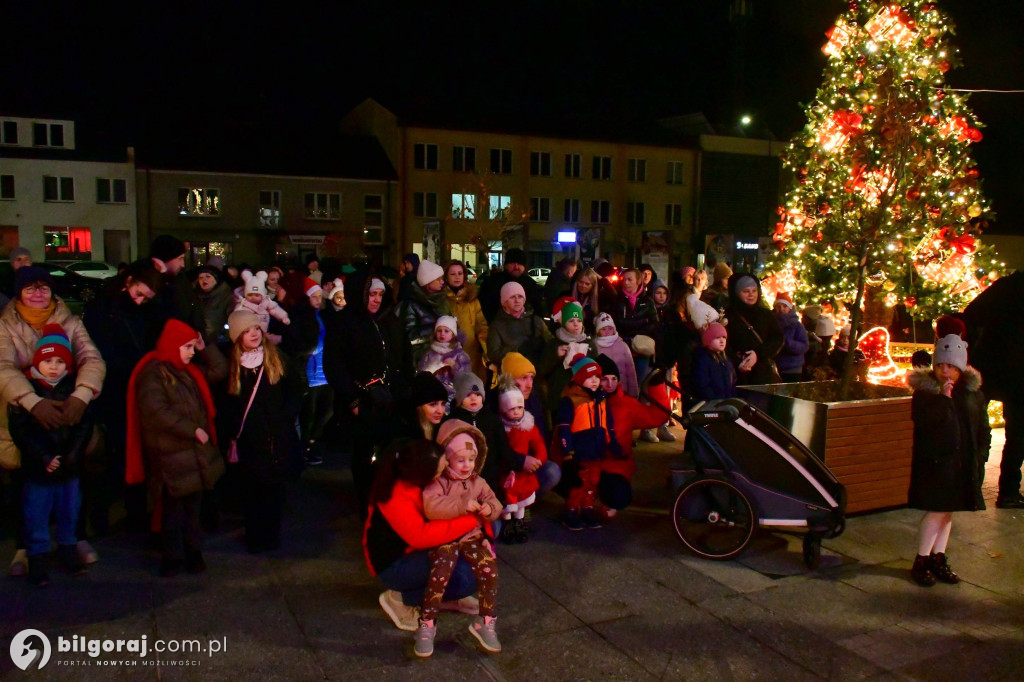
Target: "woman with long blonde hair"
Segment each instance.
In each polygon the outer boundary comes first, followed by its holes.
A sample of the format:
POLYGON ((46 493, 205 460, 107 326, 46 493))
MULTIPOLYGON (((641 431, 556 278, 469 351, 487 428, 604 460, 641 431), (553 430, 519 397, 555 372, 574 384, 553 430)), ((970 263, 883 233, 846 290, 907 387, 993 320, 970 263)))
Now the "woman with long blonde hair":
POLYGON ((600 310, 598 300, 599 276, 593 268, 589 268, 582 272, 574 283, 570 294, 583 308, 585 328, 593 333, 593 322, 600 310))
POLYGON ((268 341, 257 316, 249 311, 236 311, 228 317, 229 336, 232 342, 228 378, 229 409, 225 409, 222 431, 232 439, 228 448, 228 462, 237 465, 243 497, 247 548, 252 554, 280 547, 280 528, 285 492, 284 482, 302 457, 294 421, 302 405, 304 376, 297 372, 286 374, 286 364, 276 346, 268 341))

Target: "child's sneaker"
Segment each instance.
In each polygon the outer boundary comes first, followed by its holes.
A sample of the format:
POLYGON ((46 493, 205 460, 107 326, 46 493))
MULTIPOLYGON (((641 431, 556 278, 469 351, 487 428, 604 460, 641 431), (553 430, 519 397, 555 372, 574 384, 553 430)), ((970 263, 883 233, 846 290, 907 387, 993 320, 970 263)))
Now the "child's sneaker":
POLYGON ((29 564, 28 579, 31 584, 37 587, 45 587, 50 584, 49 575, 47 566, 48 562, 45 555, 40 554, 30 558, 29 564))
POLYGON ((420 618, 414 639, 414 652, 419 657, 427 657, 431 656, 434 650, 434 642, 436 631, 435 621, 425 621, 420 618))
POLYGON ((99 558, 98 554, 91 544, 84 540, 79 540, 76 545, 76 549, 79 557, 84 564, 89 565, 99 562, 99 558))
POLYGON ((492 653, 497 653, 501 651, 501 645, 496 633, 496 617, 486 617, 476 616, 468 627, 469 630, 474 636, 485 650, 492 653))
POLYGON ((603 527, 603 524, 592 506, 583 509, 582 514, 582 524, 589 529, 599 529, 603 527))
POLYGON ((86 569, 85 565, 79 556, 76 545, 60 545, 58 548, 58 556, 62 565, 73 575, 80 575, 85 573, 86 569))
POLYGON ((29 572, 28 558, 26 549, 17 549, 9 568, 9 575, 15 577, 19 577, 27 575, 29 572))
POLYGON ((645 429, 641 431, 640 439, 645 442, 650 443, 657 443, 659 442, 657 434, 655 429, 645 429))
POLYGON ((658 428, 656 434, 660 442, 672 442, 676 441, 676 436, 672 434, 667 424, 664 424, 658 428))
POLYGON ((580 519, 579 511, 574 509, 564 511, 562 522, 565 527, 572 531, 581 531, 584 527, 580 519))
POLYGON ((414 632, 418 630, 418 623, 419 609, 404 604, 400 593, 394 590, 387 590, 381 593, 378 600, 382 608, 400 630, 414 632))

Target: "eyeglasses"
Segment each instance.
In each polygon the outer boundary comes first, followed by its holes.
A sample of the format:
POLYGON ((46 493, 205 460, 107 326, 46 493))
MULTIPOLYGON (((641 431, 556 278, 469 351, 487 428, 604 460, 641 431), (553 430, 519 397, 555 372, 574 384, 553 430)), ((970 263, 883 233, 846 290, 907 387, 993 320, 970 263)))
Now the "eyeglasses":
POLYGON ((38 294, 51 294, 51 287, 47 285, 28 285, 21 290, 24 292, 26 292, 31 295, 38 294))

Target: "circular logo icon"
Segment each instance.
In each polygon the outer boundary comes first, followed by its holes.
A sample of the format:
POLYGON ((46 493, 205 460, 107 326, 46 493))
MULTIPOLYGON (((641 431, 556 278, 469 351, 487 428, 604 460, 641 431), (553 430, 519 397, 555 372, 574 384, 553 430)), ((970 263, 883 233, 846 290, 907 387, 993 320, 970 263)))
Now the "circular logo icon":
POLYGON ((21 670, 38 669, 43 668, 49 660, 51 653, 51 644, 46 635, 36 629, 25 629, 15 635, 11 642, 10 651, 12 660, 21 670))

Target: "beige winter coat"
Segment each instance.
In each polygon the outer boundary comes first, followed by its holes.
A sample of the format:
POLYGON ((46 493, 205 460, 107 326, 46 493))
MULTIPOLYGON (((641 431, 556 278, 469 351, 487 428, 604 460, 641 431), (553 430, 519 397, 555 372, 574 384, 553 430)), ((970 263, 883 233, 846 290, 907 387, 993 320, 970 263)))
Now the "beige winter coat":
MULTIPOLYGON (((20 454, 14 445, 8 429, 7 406, 15 403, 30 412, 40 400, 23 371, 30 367, 41 334, 22 319, 13 300, 0 315, 0 467, 7 469, 20 468, 20 454)), ((106 365, 79 317, 72 314, 64 302, 55 296, 56 306, 46 324, 56 323, 62 326, 71 343, 77 375, 73 396, 88 404, 101 391, 106 369, 106 365)))

